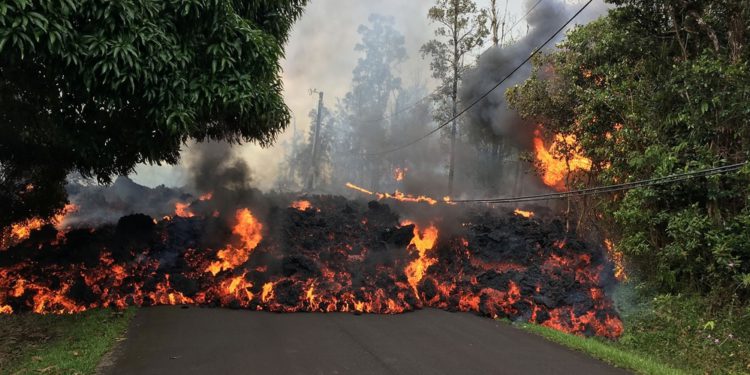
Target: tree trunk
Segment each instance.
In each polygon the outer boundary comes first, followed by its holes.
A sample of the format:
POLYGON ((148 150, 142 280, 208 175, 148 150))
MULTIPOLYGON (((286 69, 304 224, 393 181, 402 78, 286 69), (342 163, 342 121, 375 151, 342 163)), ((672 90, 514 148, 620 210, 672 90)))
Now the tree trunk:
POLYGON ((451 138, 449 172, 449 177, 448 196, 453 195, 455 168, 455 158, 457 131, 457 123, 456 119, 457 111, 457 97, 459 74, 460 55, 459 54, 459 42, 458 38, 459 32, 459 23, 458 21, 459 5, 458 1, 454 0, 453 41, 454 54, 453 57, 453 78, 451 94, 452 106, 451 116, 452 120, 451 129, 451 138))

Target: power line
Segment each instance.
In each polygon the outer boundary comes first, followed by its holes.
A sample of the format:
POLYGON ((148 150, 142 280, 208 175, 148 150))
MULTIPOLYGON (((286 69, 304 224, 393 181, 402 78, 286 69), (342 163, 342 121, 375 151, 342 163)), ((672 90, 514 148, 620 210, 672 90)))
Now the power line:
MULTIPOLYGON (((395 117, 401 114, 409 111, 416 107, 421 103, 431 98, 431 96, 440 91, 441 87, 438 87, 429 94, 399 110, 381 118, 374 120, 368 120, 361 123, 364 124, 368 124, 381 122, 395 117)), ((509 32, 512 32, 516 26, 530 15, 544 0, 538 0, 529 10, 508 29, 509 32)))
POLYGON ((401 150, 411 146, 423 140, 447 126, 467 112, 476 105, 487 97, 527 63, 561 32, 579 15, 594 1, 589 0, 566 22, 541 45, 536 49, 507 75, 503 79, 482 95, 473 101, 466 107, 450 119, 446 121, 428 133, 409 142, 387 150, 371 153, 359 153, 356 155, 365 156, 380 156, 401 150))
POLYGON ((572 197, 600 194, 622 191, 641 187, 645 187, 683 181, 695 178, 724 174, 737 171, 748 164, 748 161, 740 163, 671 175, 667 176, 619 184, 564 192, 508 198, 493 198, 479 199, 451 200, 451 203, 487 203, 492 204, 513 203, 557 199, 562 199, 572 197))

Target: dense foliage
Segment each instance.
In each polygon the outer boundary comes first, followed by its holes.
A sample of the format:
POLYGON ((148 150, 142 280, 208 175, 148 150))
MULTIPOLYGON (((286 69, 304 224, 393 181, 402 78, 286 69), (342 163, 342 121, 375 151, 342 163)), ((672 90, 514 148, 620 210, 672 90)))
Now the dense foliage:
POLYGON ((301 13, 306 0, 254 1, 203 0, 179 1, 128 0, 122 1, 13 0, 0 2, 0 177, 0 227, 31 216, 49 216, 65 202, 64 179, 73 170, 106 182, 113 175, 130 173, 137 163, 175 163, 179 156, 180 145, 189 139, 204 140, 253 141, 268 145, 289 122, 290 114, 282 99, 279 61, 283 54, 283 45, 294 21, 301 13))
MULTIPOLYGON (((606 17, 571 32, 559 51, 535 60, 534 73, 530 79, 507 93, 512 106, 525 117, 543 125, 545 133, 574 134, 595 166, 589 174, 578 176, 574 186, 600 185, 633 181, 746 161, 750 150, 750 53, 746 47, 750 17, 750 6, 747 2, 726 0, 716 1, 661 0, 657 1, 615 0, 618 7, 606 17)), ((750 167, 738 173, 632 190, 626 193, 579 202, 579 208, 592 226, 606 221, 604 229, 619 240, 619 247, 641 278, 660 292, 698 292, 714 297, 716 301, 748 301, 750 293, 750 167), (604 221, 598 218, 602 212, 607 213, 604 221)))

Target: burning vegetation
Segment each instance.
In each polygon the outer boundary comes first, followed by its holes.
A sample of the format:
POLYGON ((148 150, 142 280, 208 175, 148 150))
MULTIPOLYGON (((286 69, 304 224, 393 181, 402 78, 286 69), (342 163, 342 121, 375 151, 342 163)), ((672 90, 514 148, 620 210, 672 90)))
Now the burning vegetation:
POLYGON ((565 235, 561 222, 546 222, 514 213, 459 212, 450 206, 441 207, 460 217, 453 225, 436 213, 434 221, 403 221, 389 207, 374 200, 366 205, 341 198, 320 196, 297 200, 277 197, 261 209, 251 204, 225 213, 202 215, 197 212, 217 212, 209 198, 195 201, 184 209, 193 215, 171 215, 157 221, 143 214, 122 217, 117 224, 63 231, 44 224, 0 254, 0 312, 75 313, 98 307, 112 307, 189 304, 282 312, 324 312, 399 313, 427 307, 458 311, 472 311, 490 317, 503 317, 546 325, 566 332, 615 338, 622 333, 622 324, 603 288, 614 279, 603 249, 565 235), (192 205, 209 205, 198 210, 192 205))

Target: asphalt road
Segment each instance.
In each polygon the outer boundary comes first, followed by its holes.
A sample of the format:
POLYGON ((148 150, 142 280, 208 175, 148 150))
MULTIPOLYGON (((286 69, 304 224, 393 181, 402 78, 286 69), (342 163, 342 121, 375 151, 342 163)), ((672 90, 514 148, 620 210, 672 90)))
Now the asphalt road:
POLYGON ((203 308, 154 307, 140 309, 133 321, 127 338, 112 355, 109 365, 102 370, 106 374, 387 374, 627 374, 585 355, 562 347, 516 328, 468 313, 452 313, 430 309, 399 315, 309 314, 286 314, 203 308))

